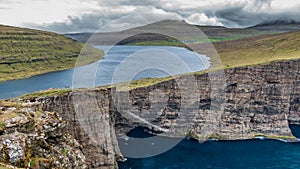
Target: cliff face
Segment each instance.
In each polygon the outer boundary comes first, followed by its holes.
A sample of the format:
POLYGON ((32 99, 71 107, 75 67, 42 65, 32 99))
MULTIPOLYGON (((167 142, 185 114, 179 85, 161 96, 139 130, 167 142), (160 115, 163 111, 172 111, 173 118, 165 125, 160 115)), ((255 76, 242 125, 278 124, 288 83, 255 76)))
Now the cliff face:
MULTIPOLYGON (((300 60, 274 62, 266 65, 250 66, 225 70, 225 76, 216 77, 205 74, 194 75, 198 85, 198 94, 199 98, 188 98, 188 103, 194 103, 200 108, 196 110, 192 109, 189 113, 193 114, 193 122, 191 130, 188 134, 200 140, 211 138, 230 140, 231 139, 251 139, 257 136, 264 136, 269 138, 284 139, 293 139, 289 126, 289 124, 299 124, 300 120, 299 105, 300 94, 299 85, 299 70, 300 60), (226 78, 224 91, 220 91, 213 87, 217 86, 221 90, 222 84, 218 85, 214 85, 210 82, 211 78, 226 78), (207 132, 211 135, 208 136, 203 132, 207 132), (207 127, 212 130, 214 131, 207 131, 207 127)), ((182 102, 182 92, 186 92, 186 89, 180 88, 174 80, 170 80, 154 86, 132 90, 130 96, 133 109, 130 111, 163 128, 169 128, 174 124, 180 115, 180 109, 185 106, 182 102), (154 120, 148 119, 147 113, 157 113, 149 111, 152 105, 158 105, 161 101, 158 96, 154 99, 149 99, 152 90, 160 91, 156 94, 165 96, 167 100, 164 107, 156 112, 162 112, 160 116, 154 120)), ((120 118, 116 120, 116 130, 119 135, 128 131, 139 124, 120 118)), ((212 79, 216 82, 218 79, 212 79)), ((185 132, 184 128, 181 132, 185 132)))
POLYGON ((84 163, 90 168, 112 168, 116 167, 116 161, 123 158, 118 146, 117 137, 122 137, 133 128, 140 126, 146 127, 148 132, 156 133, 161 129, 168 129, 177 124, 176 133, 186 134, 200 140, 211 138, 222 139, 250 139, 259 136, 280 139, 294 139, 288 124, 300 124, 299 105, 300 101, 299 72, 300 60, 291 60, 269 63, 269 64, 229 69, 224 70, 225 76, 215 76, 214 82, 220 81, 220 85, 211 84, 212 77, 207 74, 186 75, 151 86, 134 89, 128 92, 118 91, 114 88, 102 89, 84 90, 52 96, 20 101, 34 103, 34 108, 47 112, 55 112, 64 120, 65 126, 61 133, 69 133, 70 137, 74 138, 82 148, 82 153, 85 158, 84 163), (197 90, 189 90, 190 77, 197 80, 197 90), (133 118, 128 118, 127 111, 144 119, 152 124, 133 118), (191 116, 188 120, 182 121, 182 109, 191 116), (179 78, 182 84, 177 84, 179 78), (225 83, 221 83, 223 78, 225 83), (183 123, 187 125, 178 125, 183 123))
POLYGON ((66 120, 66 131, 76 138, 83 147, 83 152, 85 155, 87 164, 89 168, 115 168, 117 159, 122 158, 122 156, 119 150, 114 127, 113 112, 110 111, 110 100, 108 91, 104 90, 91 90, 91 91, 72 93, 68 93, 63 95, 52 97, 40 98, 38 101, 42 109, 45 110, 59 112, 62 118, 66 120), (76 104, 75 100, 82 104, 76 104), (95 95, 98 99, 95 100, 95 95))

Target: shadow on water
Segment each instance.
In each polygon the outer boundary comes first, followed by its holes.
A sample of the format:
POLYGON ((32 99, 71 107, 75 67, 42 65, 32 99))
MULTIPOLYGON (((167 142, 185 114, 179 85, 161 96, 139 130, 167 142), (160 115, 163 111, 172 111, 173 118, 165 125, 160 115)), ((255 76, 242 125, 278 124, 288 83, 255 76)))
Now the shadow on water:
MULTIPOLYGON (((300 143, 288 143, 272 140, 264 140, 230 141, 208 141, 203 144, 191 139, 183 139, 179 144, 170 150, 162 154, 156 156, 145 158, 128 158, 128 160, 124 162, 120 162, 119 165, 120 169, 195 169, 218 168, 216 169, 235 168, 249 169, 256 168, 291 168, 296 169, 300 168, 300 143)), ((133 137, 151 137, 151 135, 145 133, 143 128, 140 127, 133 130, 128 133, 128 136, 133 137)), ((300 126, 292 126, 293 130, 297 128, 298 135, 299 133, 300 126)), ((139 147, 137 148, 141 149, 144 147, 139 147)))
POLYGON ((155 136, 155 135, 150 134, 147 132, 146 131, 147 129, 143 127, 137 127, 133 129, 128 132, 127 135, 128 137, 137 138, 147 138, 155 136))
POLYGON ((298 125, 290 124, 289 126, 291 130, 293 135, 298 138, 300 139, 300 125, 298 125))

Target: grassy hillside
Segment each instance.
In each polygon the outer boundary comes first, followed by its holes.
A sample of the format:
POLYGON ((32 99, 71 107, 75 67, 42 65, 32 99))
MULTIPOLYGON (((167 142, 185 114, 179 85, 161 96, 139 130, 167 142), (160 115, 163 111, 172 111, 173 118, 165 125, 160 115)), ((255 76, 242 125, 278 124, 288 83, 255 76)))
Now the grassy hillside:
POLYGON ((224 66, 227 67, 238 67, 248 65, 252 65, 265 63, 273 61, 300 58, 300 31, 293 32, 285 33, 273 35, 267 35, 255 37, 241 39, 239 40, 222 42, 214 43, 214 45, 224 66))
MULTIPOLYGON (((195 39, 191 39, 193 43, 197 43, 218 42, 236 40, 251 37, 266 35, 271 35, 283 33, 300 30, 300 24, 295 23, 289 24, 281 23, 283 24, 273 24, 275 25, 267 24, 257 25, 257 26, 246 28, 229 28, 218 26, 196 26, 208 37, 196 37, 195 39)), ((150 36, 146 37, 142 35, 139 35, 132 38, 127 39, 120 43, 122 45, 144 45, 157 46, 155 45, 168 46, 170 45, 175 46, 185 46, 181 42, 177 42, 173 39, 169 37, 163 36, 160 35, 160 39, 154 36, 150 36)), ((136 28, 128 31, 135 31, 139 29, 149 29, 150 32, 153 27, 159 27, 162 25, 172 27, 176 25, 176 21, 162 21, 156 23, 145 26, 140 28, 136 28)), ((185 42, 188 43, 190 42, 185 42)))
MULTIPOLYGON (((35 30, 0 25, 0 81, 3 81, 28 77, 39 74, 55 71, 68 69, 74 67, 77 57, 84 45, 64 36, 53 33, 35 30)), ((100 59, 103 55, 102 51, 95 49, 91 47, 87 47, 83 54, 86 58, 83 64, 87 64, 100 59)))

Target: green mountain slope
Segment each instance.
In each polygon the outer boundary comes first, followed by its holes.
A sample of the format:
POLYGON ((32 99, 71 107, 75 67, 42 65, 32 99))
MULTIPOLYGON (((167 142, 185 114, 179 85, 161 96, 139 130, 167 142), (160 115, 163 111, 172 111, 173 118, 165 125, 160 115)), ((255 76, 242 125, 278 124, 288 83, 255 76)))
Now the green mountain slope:
POLYGON ((283 60, 296 59, 300 58, 300 30, 291 32, 273 35, 267 35, 248 38, 241 39, 239 40, 214 43, 214 45, 224 66, 227 67, 238 67, 248 65, 267 63, 272 61, 283 60))
MULTIPOLYGON (((64 36, 53 33, 36 30, 12 27, 0 25, 0 81, 2 81, 23 78, 44 73, 55 71, 68 69, 74 67, 77 57, 84 45, 64 36)), ((91 63, 103 57, 103 52, 88 46, 82 53, 86 57, 84 64, 91 63)))

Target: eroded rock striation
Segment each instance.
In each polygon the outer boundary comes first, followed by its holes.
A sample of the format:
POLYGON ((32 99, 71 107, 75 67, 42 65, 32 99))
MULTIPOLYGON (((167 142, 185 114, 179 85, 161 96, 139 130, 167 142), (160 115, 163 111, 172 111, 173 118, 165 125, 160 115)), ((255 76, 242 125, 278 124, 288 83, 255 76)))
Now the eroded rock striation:
POLYGON ((1 143, 0 162, 22 167, 31 165, 34 158, 38 158, 35 165, 42 165, 47 168, 54 166, 58 168, 113 168, 117 167, 116 161, 124 159, 118 145, 117 137, 125 137, 127 132, 139 126, 145 127, 147 132, 157 134, 162 129, 171 129, 176 126, 175 133, 185 134, 199 140, 212 139, 232 140, 237 139, 250 139, 260 136, 275 139, 295 140, 288 124, 300 124, 299 104, 300 100, 300 82, 299 72, 300 60, 289 60, 269 63, 262 65, 248 66, 223 70, 225 74, 201 74, 185 75, 149 86, 136 88, 128 91, 115 88, 103 88, 66 92, 59 95, 34 98, 16 99, 12 102, 22 106, 2 106, 1 116, 5 117, 2 126, 0 139, 1 143), (191 77, 196 80, 197 90, 190 90, 191 77), (128 112, 141 118, 144 120, 128 116, 128 112), (188 120, 182 120, 182 113, 186 113, 188 120), (5 116, 11 113, 16 113, 12 116, 5 116))

